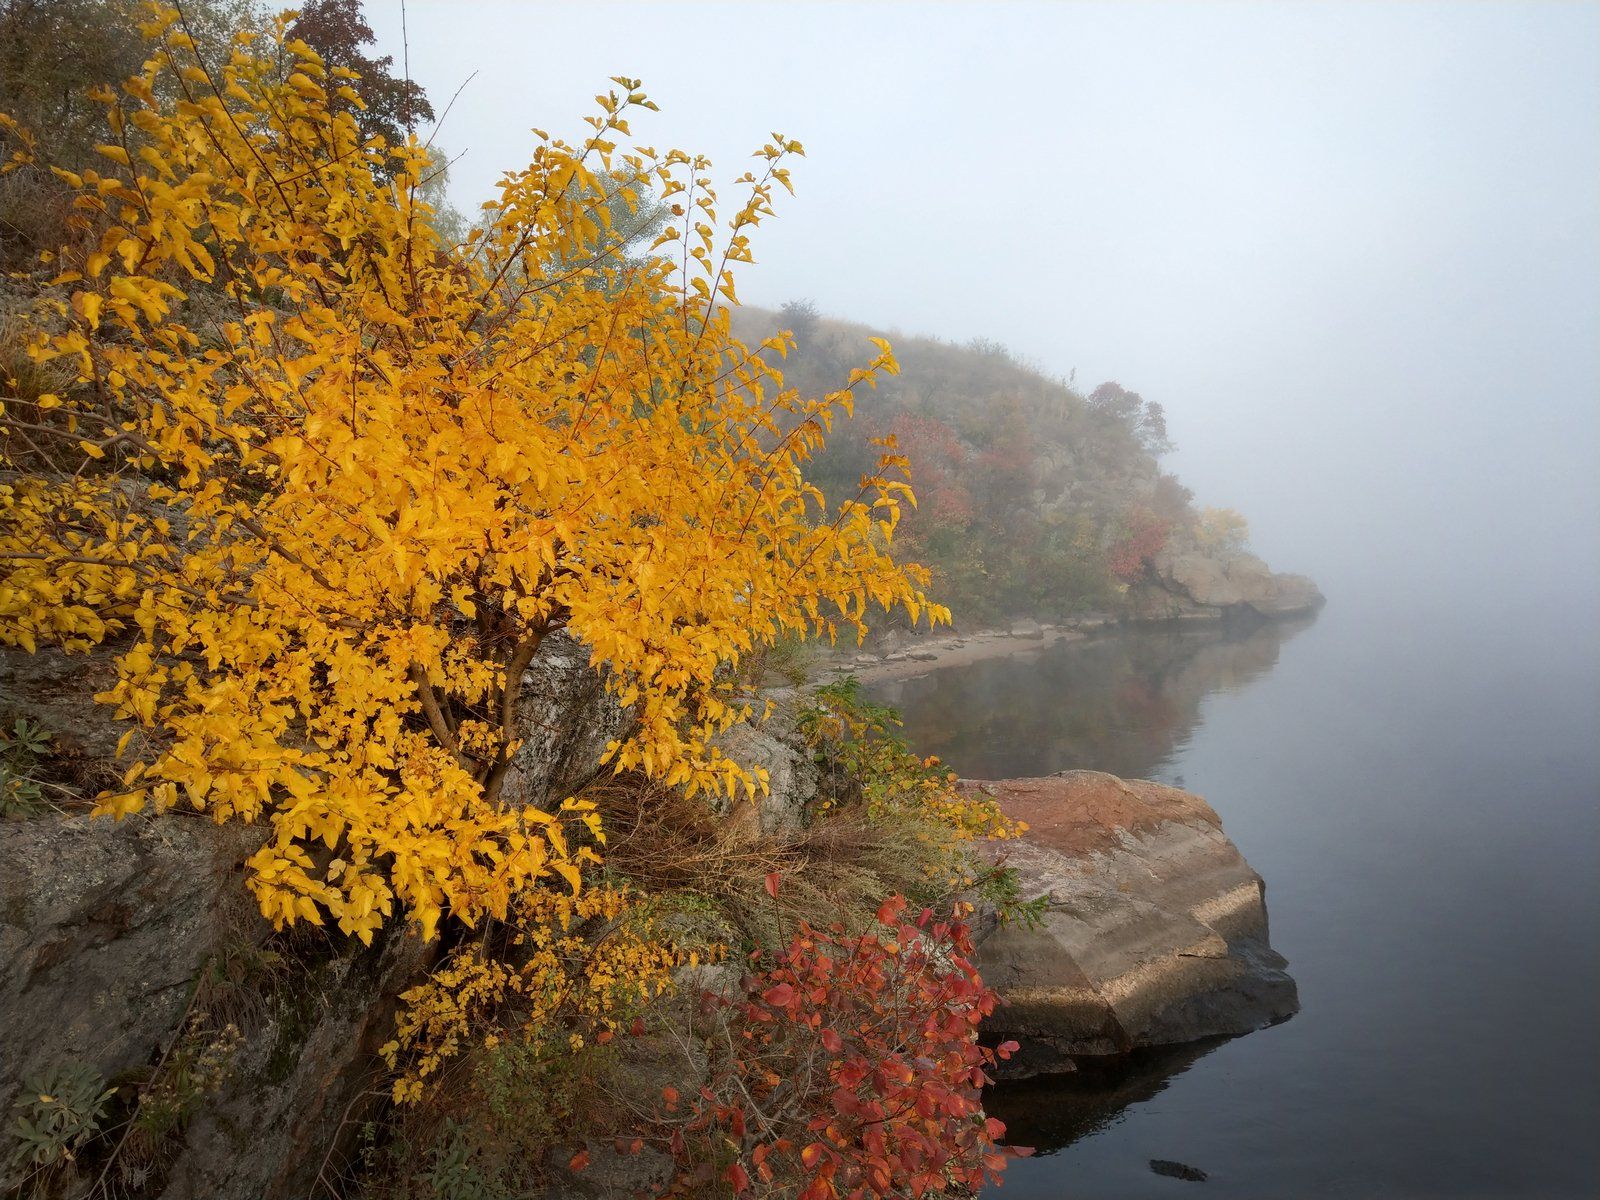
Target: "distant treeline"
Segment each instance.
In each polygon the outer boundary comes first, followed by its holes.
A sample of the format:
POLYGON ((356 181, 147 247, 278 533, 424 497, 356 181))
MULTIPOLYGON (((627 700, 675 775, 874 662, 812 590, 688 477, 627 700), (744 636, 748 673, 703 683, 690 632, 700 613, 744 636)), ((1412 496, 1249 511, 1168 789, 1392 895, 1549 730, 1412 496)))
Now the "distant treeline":
MULTIPOLYGON (((814 475, 830 498, 851 495, 880 452, 873 440, 892 434, 911 463, 919 507, 904 520, 901 549, 934 569, 936 593, 966 625, 1018 615, 1058 615, 1117 608, 1128 585, 1144 576, 1150 558, 1174 540, 1229 550, 1243 544, 1243 519, 1228 511, 1196 512, 1190 492, 1158 462, 1170 447, 1162 407, 1110 381, 1086 394, 1016 359, 1002 345, 982 340, 961 344, 898 334, 891 339, 902 370, 861 403, 856 419, 835 431, 814 475)), ((836 388, 877 330, 822 317, 810 303, 796 302, 777 312, 746 308, 735 325, 749 341, 789 328, 799 343, 782 367, 789 382, 806 392, 836 388)))

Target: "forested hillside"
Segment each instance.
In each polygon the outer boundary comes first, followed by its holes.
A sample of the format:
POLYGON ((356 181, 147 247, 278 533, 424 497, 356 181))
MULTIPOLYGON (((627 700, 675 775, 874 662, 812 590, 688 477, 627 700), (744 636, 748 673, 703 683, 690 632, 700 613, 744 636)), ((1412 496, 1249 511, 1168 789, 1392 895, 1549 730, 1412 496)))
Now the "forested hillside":
MULTIPOLYGON (((1170 445, 1162 406, 1109 381, 1086 393, 1017 359, 999 344, 980 340, 962 344, 898 334, 892 339, 901 372, 879 380, 876 390, 830 440, 814 473, 831 498, 850 495, 877 460, 877 440, 892 435, 911 464, 919 506, 904 522, 902 552, 928 564, 934 571, 934 592, 967 624, 1022 614, 1045 616, 1125 607, 1130 586, 1146 578, 1153 558, 1165 548, 1240 549, 1245 537, 1244 519, 1227 510, 1196 511, 1186 488, 1159 464, 1170 445)), ((775 312, 746 308, 736 314, 736 329, 751 343, 787 328, 798 342, 784 364, 785 375, 805 393, 824 388, 847 371, 876 330, 819 316, 814 307, 802 301, 775 312)))

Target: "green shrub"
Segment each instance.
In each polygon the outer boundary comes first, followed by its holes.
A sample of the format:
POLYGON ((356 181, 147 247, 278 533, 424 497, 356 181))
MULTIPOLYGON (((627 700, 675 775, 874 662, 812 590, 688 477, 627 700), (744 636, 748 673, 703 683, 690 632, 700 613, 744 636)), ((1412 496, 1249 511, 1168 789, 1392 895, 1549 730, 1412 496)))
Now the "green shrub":
POLYGON ((38 724, 25 718, 17 718, 8 729, 0 729, 0 818, 34 816, 48 807, 43 784, 37 776, 37 767, 41 758, 50 753, 51 739, 38 724))
POLYGON ((103 1076, 82 1062, 62 1065, 25 1080, 22 1092, 15 1103, 7 1140, 13 1143, 6 1162, 7 1183, 15 1181, 18 1194, 44 1195, 52 1179, 64 1168, 75 1162, 80 1151, 96 1136, 116 1088, 106 1088, 103 1076))

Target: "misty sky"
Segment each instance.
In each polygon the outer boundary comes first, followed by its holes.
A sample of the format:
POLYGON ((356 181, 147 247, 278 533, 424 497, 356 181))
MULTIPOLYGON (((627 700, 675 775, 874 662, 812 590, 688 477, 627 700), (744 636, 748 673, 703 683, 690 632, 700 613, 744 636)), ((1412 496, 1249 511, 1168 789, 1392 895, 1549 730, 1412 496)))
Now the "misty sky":
MULTIPOLYGON (((642 142, 709 153, 728 182, 773 129, 805 142, 795 197, 761 230, 739 288, 748 303, 812 298, 823 311, 891 330, 1000 341, 1039 366, 1088 387, 1110 378, 1165 405, 1178 450, 1170 464, 1206 503, 1236 505, 1251 519, 1256 547, 1276 566, 1313 573, 1333 596, 1381 585, 1412 596, 1458 585, 1506 602, 1557 596, 1592 606, 1600 560, 1600 4, 542 4, 409 1, 410 69, 440 108, 475 70, 438 137, 455 154, 452 195, 465 211, 489 196, 499 171, 527 162, 534 125, 574 138, 609 75, 637 75, 663 110, 632 121, 642 142)), ((366 0, 383 49, 402 57, 399 0, 366 0)))

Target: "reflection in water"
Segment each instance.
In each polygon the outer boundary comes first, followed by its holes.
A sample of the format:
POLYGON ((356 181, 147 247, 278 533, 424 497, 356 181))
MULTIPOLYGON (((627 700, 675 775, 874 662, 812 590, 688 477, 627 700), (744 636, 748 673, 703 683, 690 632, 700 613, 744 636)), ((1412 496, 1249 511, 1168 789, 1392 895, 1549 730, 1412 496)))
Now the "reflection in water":
POLYGON ((1236 690, 1275 666, 1281 644, 1312 622, 1266 624, 1244 634, 1219 629, 1148 632, 1109 637, 1086 643, 1060 643, 1030 655, 992 659, 911 679, 873 685, 872 694, 903 711, 906 735, 918 752, 936 754, 967 778, 996 778, 1043 775, 1074 767, 1101 770, 1128 777, 1150 778, 1184 745, 1200 720, 1201 702, 1211 692, 1236 690))
POLYGON ((1538 609, 1534 621, 1463 591, 1446 603, 1401 611, 1388 589, 1347 595, 1303 628, 1266 627, 1243 639, 1211 634, 1141 634, 950 670, 874 692, 904 707, 910 744, 971 776, 1007 777, 1083 767, 1183 782, 1213 802, 1232 838, 1267 881, 1274 946, 1288 958, 1305 1006, 1295 1020, 1218 1046, 1194 1060, 1133 1060, 1103 1079, 1090 1072, 1038 1080, 995 1094, 1016 1139, 1053 1152, 1013 1163, 991 1200, 1167 1200, 1192 1193, 1214 1200, 1600 1197, 1600 1024, 1593 1019, 1600 980, 1600 873, 1593 868, 1600 832, 1600 630, 1588 595, 1538 609), (1151 1160, 1186 1162, 1208 1173, 1203 1186, 1156 1174, 1151 1160))
POLYGON ((1130 1106, 1152 1099, 1200 1059, 1230 1039, 1215 1038, 1183 1046, 1141 1050, 1114 1060, 1086 1062, 1078 1071, 1065 1075, 1044 1076, 998 1085, 984 1093, 985 1111, 1007 1123, 1006 1141, 1014 1145, 1031 1147, 1037 1155, 1050 1154, 1116 1123, 1130 1106))
MULTIPOLYGON (((1073 768, 1104 770, 1126 777, 1153 778, 1184 748, 1201 721, 1203 700, 1214 692, 1239 690, 1277 665, 1280 645, 1313 622, 1264 624, 1248 631, 1221 628, 1150 631, 1051 646, 1035 654, 989 660, 874 686, 873 695, 902 710, 907 738, 919 753, 935 753, 966 777, 993 778, 1040 775, 1073 768)), ((985 1108, 1007 1124, 1007 1141, 1047 1155, 1115 1125, 1130 1107, 1155 1098, 1177 1077, 1229 1039, 1213 1039, 1184 1046, 1149 1049, 1098 1062, 1089 1059, 1076 1072, 1002 1084, 986 1093, 985 1108)))

